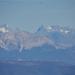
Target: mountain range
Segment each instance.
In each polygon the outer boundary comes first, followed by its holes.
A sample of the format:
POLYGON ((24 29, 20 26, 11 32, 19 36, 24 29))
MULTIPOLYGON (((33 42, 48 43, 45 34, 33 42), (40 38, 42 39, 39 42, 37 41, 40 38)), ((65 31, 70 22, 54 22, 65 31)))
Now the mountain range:
POLYGON ((0 25, 0 60, 19 60, 17 61, 24 60, 41 60, 56 61, 61 61, 66 63, 75 64, 75 30, 71 28, 57 25, 55 26, 48 26, 46 27, 42 25, 35 31, 37 32, 32 33, 25 31, 19 31, 15 30, 15 31, 10 28, 9 28, 7 24, 3 25, 0 25))

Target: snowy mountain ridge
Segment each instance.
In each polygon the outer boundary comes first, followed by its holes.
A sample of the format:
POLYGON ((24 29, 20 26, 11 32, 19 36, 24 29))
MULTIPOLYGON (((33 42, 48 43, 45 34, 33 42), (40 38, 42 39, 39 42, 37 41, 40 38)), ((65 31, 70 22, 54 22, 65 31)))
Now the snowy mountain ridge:
POLYGON ((10 49, 15 50, 19 50, 20 52, 24 49, 29 49, 37 47, 40 47, 44 45, 45 44, 47 44, 53 46, 57 49, 61 48, 62 49, 71 47, 75 45, 75 37, 74 39, 75 36, 73 31, 68 28, 57 26, 52 26, 44 27, 43 25, 38 28, 37 32, 33 33, 28 32, 24 31, 15 32, 10 30, 8 26, 9 25, 2 25, 4 26, 0 26, 0 33, 1 31, 0 36, 0 48, 4 48, 4 49, 9 51, 10 49))

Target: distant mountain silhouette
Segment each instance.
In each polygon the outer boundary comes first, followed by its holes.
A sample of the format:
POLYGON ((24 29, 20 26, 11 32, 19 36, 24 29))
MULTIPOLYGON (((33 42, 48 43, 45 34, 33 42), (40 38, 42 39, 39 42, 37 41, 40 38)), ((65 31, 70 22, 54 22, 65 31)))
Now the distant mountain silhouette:
POLYGON ((20 60, 18 59, 23 60, 43 60, 58 61, 62 61, 66 63, 74 64, 75 62, 75 30, 73 29, 68 28, 64 27, 61 27, 57 25, 58 26, 52 26, 44 27, 43 25, 37 29, 38 30, 34 33, 32 33, 24 31, 16 31, 18 32, 11 30, 8 26, 2 25, 4 26, 0 26, 0 30, 1 28, 5 28, 8 32, 1 32, 0 35, 0 60, 20 60))

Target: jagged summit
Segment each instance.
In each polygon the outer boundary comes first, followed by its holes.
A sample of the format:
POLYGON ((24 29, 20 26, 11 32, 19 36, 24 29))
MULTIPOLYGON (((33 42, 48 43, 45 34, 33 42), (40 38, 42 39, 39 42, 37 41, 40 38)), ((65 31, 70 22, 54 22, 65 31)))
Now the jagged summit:
POLYGON ((42 32, 40 33, 45 32, 49 32, 56 31, 67 34, 68 33, 72 30, 71 29, 66 27, 57 25, 55 26, 48 25, 48 26, 41 25, 38 29, 37 32, 42 32))
POLYGON ((0 25, 0 32, 4 32, 3 33, 10 31, 8 29, 8 25, 6 24, 2 25, 0 25))

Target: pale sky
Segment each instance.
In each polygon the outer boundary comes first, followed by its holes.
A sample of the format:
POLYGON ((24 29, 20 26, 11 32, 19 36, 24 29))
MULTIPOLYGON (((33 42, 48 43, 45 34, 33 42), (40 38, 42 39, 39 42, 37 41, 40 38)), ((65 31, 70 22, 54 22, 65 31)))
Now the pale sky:
POLYGON ((27 31, 33 32, 42 24, 46 25, 44 26, 51 25, 63 25, 70 26, 74 28, 75 26, 75 0, 0 0, 0 24, 7 24, 10 26, 8 27, 15 28, 17 27, 27 31))

